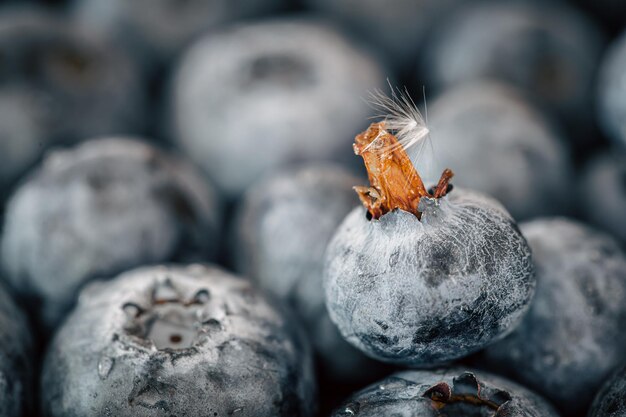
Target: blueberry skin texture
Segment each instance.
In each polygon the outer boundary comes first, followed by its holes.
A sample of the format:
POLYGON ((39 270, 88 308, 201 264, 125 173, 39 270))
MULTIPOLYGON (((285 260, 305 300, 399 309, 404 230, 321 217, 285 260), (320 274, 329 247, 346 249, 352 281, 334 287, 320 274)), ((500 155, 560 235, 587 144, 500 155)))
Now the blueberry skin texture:
POLYGON ((269 170, 294 161, 328 159, 355 160, 349 149, 355 132, 360 130, 371 111, 363 100, 369 90, 383 85, 383 72, 376 62, 356 48, 331 27, 313 20, 301 19, 284 19, 232 27, 199 40, 183 57, 173 80, 171 100, 171 121, 177 145, 202 167, 229 199, 237 197, 258 178, 269 170))
POLYGON ((563 4, 548 4, 537 2, 478 2, 461 9, 442 23, 432 37, 421 61, 421 71, 428 87, 438 90, 464 81, 489 78, 511 83, 522 90, 533 94, 538 101, 568 122, 573 133, 580 133, 574 139, 589 141, 589 136, 585 135, 592 118, 589 110, 593 95, 595 71, 604 45, 604 39, 598 28, 583 15, 563 4))
POLYGON ((437 370, 407 371, 398 372, 356 393, 341 406, 333 412, 332 417, 346 417, 350 416, 367 417, 389 416, 400 417, 421 417, 447 415, 460 415, 470 417, 494 416, 499 417, 558 417, 557 412, 541 397, 523 387, 505 379, 485 372, 454 368, 437 370), (452 394, 460 395, 464 394, 476 397, 479 392, 480 399, 492 401, 495 406, 477 405, 462 402, 438 403, 432 400, 436 387, 449 388, 452 394))
POLYGON ((22 10, 5 10, 0 17, 0 50, 4 51, 0 69, 0 86, 4 88, 23 89, 36 97, 31 104, 40 117, 32 121, 34 129, 45 132, 45 140, 41 143, 46 146, 49 142, 70 143, 90 137, 111 134, 140 132, 144 127, 145 94, 139 68, 121 49, 107 42, 96 33, 51 13, 33 7, 22 10))
POLYGON ((626 347, 626 257, 615 240, 582 224, 562 218, 546 218, 521 224, 521 229, 532 249, 538 280, 535 298, 527 314, 514 332, 501 341, 486 348, 482 355, 482 364, 490 369, 506 372, 513 378, 543 394, 567 415, 575 416, 584 415, 597 389, 623 360, 626 347))
POLYGON ((6 280, 17 293, 36 309, 35 314, 47 328, 55 326, 72 304, 81 285, 97 277, 113 275, 132 267, 169 260, 207 259, 215 255, 217 245, 219 208, 211 189, 201 175, 185 162, 142 142, 126 139, 109 138, 88 141, 77 147, 53 152, 46 157, 39 169, 32 173, 8 201, 1 246, 1 253, 6 280))
POLYGON ((483 81, 468 83, 449 89, 433 101, 429 107, 429 126, 432 132, 433 144, 438 161, 441 166, 454 168, 456 184, 489 194, 503 204, 516 220, 566 212, 569 206, 568 199, 572 170, 570 164, 569 152, 559 131, 533 107, 524 98, 517 90, 500 83, 483 81))
POLYGON ((181 266, 141 268, 123 274, 112 281, 92 284, 82 292, 78 305, 58 333, 49 349, 44 366, 41 387, 44 415, 48 417, 73 417, 99 415, 138 417, 170 415, 189 416, 312 416, 315 410, 314 397, 314 380, 310 350, 299 330, 284 314, 275 302, 265 298, 246 281, 217 268, 197 265, 187 267, 181 266), (128 317, 128 306, 137 306, 147 314, 159 306, 152 301, 162 292, 167 300, 175 291, 186 300, 192 300, 204 293, 204 299, 196 304, 199 329, 191 346, 181 349, 158 349, 151 340, 131 333, 133 316, 128 317))
POLYGON ((74 16, 81 22, 102 31, 123 44, 145 59, 146 63, 155 62, 162 64, 177 57, 195 38, 209 30, 233 21, 275 11, 283 6, 285 0, 226 0, 216 1, 194 0, 108 0, 104 2, 97 0, 73 0, 72 7, 74 16))
POLYGON ((376 366, 366 357, 344 340, 330 320, 326 308, 322 283, 324 254, 327 245, 337 227, 349 212, 359 203, 352 186, 363 182, 337 165, 316 163, 299 168, 283 169, 254 184, 245 195, 236 222, 236 241, 233 252, 236 256, 236 269, 244 275, 251 278, 262 288, 288 303, 298 314, 303 321, 316 352, 320 355, 324 368, 335 378, 342 380, 357 380, 372 373, 376 366))
POLYGON ((626 416, 626 368, 621 368, 608 380, 598 392, 588 413, 588 417, 622 417, 626 416))
POLYGON ((464 0, 388 0, 383 2, 375 0, 305 0, 306 5, 341 23, 342 27, 346 27, 363 39, 376 46, 381 54, 394 64, 395 69, 401 71, 412 69, 417 55, 432 29, 452 10, 465 2, 464 0), (393 26, 393 30, 388 29, 393 26))
POLYGON ((514 221, 500 204, 488 197, 471 191, 454 189, 450 195, 438 200, 424 198, 420 201, 421 221, 413 214, 399 210, 385 214, 378 220, 371 221, 366 218, 366 209, 359 207, 353 210, 339 227, 327 250, 325 263, 324 284, 327 306, 331 318, 348 341, 370 356, 383 361, 416 367, 432 366, 468 355, 503 337, 515 327, 528 307, 534 291, 535 281, 530 250, 514 221))
POLYGON ((591 160, 584 171, 579 192, 579 201, 593 201, 593 210, 583 203, 580 209, 587 220, 601 228, 626 243, 626 223, 623 219, 626 211, 626 154, 617 152, 598 156, 591 160))
POLYGON ((598 104, 597 109, 598 120, 606 135, 613 140, 615 144, 626 150, 626 74, 624 70, 626 66, 626 30, 609 46, 602 60, 598 76, 597 93, 598 104))
POLYGON ((34 355, 31 336, 27 321, 15 304, 4 287, 0 287, 0 417, 20 417, 34 411, 33 407, 34 399, 32 387, 33 379, 34 355))

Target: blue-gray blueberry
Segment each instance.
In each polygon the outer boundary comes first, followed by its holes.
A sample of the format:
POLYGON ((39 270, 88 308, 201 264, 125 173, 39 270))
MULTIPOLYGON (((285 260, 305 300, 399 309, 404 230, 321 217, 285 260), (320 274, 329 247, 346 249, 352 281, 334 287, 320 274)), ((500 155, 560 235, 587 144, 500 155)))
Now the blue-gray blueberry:
POLYGON ((375 374, 377 367, 364 355, 345 341, 329 318, 326 308, 322 284, 324 253, 329 240, 344 217, 359 203, 352 187, 360 182, 356 177, 338 166, 327 163, 314 163, 303 167, 282 169, 254 184, 244 196, 236 224, 236 237, 233 251, 238 271, 254 280, 259 286, 285 301, 296 311, 305 324, 311 341, 327 373, 339 380, 357 381, 364 376, 375 374))
POLYGON ((596 395, 588 414, 589 417, 626 417, 626 368, 622 367, 606 382, 596 395))
POLYGON ((327 307, 331 318, 348 341, 372 357, 384 361, 417 367, 432 366, 466 356, 503 337, 514 329, 528 308, 534 291, 535 281, 530 249, 512 217, 500 204, 491 198, 472 191, 455 188, 442 198, 422 197, 419 203, 421 220, 415 214, 397 209, 371 220, 362 206, 354 209, 338 228, 327 249, 325 262, 324 283, 327 307))
POLYGON ((210 187, 199 173, 185 161, 142 142, 126 139, 109 138, 87 141, 77 147, 48 154, 40 167, 21 184, 8 202, 1 245, 1 254, 6 280, 19 296, 27 300, 40 320, 48 327, 54 326, 71 306, 80 287, 86 282, 98 276, 110 276, 132 267, 169 260, 209 259, 216 253, 219 223, 219 207, 210 187))
POLYGON ((329 26, 316 21, 304 19, 284 19, 236 26, 201 39, 184 55, 173 80, 170 115, 176 144, 202 167, 228 197, 237 197, 261 175, 285 163, 314 159, 355 159, 348 149, 354 131, 358 131, 371 111, 363 100, 368 90, 381 86, 384 81, 383 72, 377 63, 329 26))
POLYGON ((568 150, 561 134, 542 114, 530 105, 518 91, 502 83, 481 81, 468 83, 449 89, 438 97, 429 107, 429 123, 435 155, 438 163, 454 168, 456 184, 486 193, 501 202, 516 219, 532 218, 538 215, 559 214, 569 209, 568 199, 572 174, 568 150))
POLYGON ((30 331, 27 321, 13 301, 3 286, 0 290, 0 417, 21 417, 35 411, 34 407, 35 397, 33 390, 35 359, 30 331))
POLYGON ((626 212, 626 154, 618 151, 597 156, 590 161, 584 171, 581 183, 582 185, 578 193, 580 205, 579 209, 586 218, 594 224, 610 233, 622 241, 626 243, 626 222, 623 217, 626 212), (583 202, 593 200, 593 209, 583 202))
MULTIPOLYGON (((40 145, 43 150, 50 141, 67 143, 98 135, 137 132, 144 128, 144 93, 139 69, 126 53, 87 28, 78 26, 56 14, 32 7, 23 9, 5 10, 0 16, 0 49, 2 56, 0 63, 0 89, 24 90, 23 94, 29 97, 28 106, 34 107, 23 114, 32 118, 30 130, 44 133, 40 145)), ((24 121, 17 117, 14 126, 7 120, 8 129, 17 130, 24 121)))
POLYGON ((543 398, 523 387, 505 379, 485 372, 454 368, 445 370, 419 371, 405 371, 396 373, 356 393, 332 413, 332 417, 378 417, 383 416, 406 417, 428 417, 445 416, 482 417, 488 416, 503 417, 558 417, 557 413, 543 398))
POLYGON ((583 416, 600 386, 623 361, 626 345, 626 256, 614 239, 582 224, 563 218, 543 218, 521 224, 521 229, 530 244, 537 273, 536 295, 529 311, 520 324, 507 338, 486 348, 481 357, 481 363, 494 371, 503 372, 545 396, 567 416, 583 416))
POLYGON ((350 29, 356 35, 376 47, 381 55, 387 58, 388 62, 392 63, 396 70, 403 72, 411 69, 430 32, 456 7, 464 3, 464 0, 388 0, 384 1, 370 0, 305 0, 307 6, 342 24, 342 26, 350 29))
POLYGON ((112 281, 92 283, 82 292, 77 306, 57 334, 49 349, 44 366, 41 387, 42 407, 46 417, 115 416, 122 417, 174 416, 311 417, 315 411, 315 385, 310 347, 295 322, 290 321, 276 302, 266 298, 248 282, 215 267, 192 265, 191 266, 147 267, 124 273, 112 281))
POLYGON ((125 45, 136 54, 142 57, 149 64, 163 64, 177 57, 194 39, 208 31, 239 19, 252 17, 278 10, 284 5, 285 0, 221 0, 217 1, 191 0, 73 0, 72 6, 74 14, 80 22, 104 33, 116 41, 125 45))
POLYGON ((604 46, 604 37, 597 27, 584 15, 560 2, 498 2, 482 1, 469 4, 441 23, 429 42, 425 55, 420 61, 422 75, 428 87, 440 90, 448 86, 469 80, 493 78, 510 83, 532 94, 538 102, 567 122, 573 134, 572 138, 588 144, 591 136, 586 134, 593 118, 590 105, 593 96, 595 72, 604 46))
POLYGON ((598 78, 597 98, 598 102, 597 111, 598 120, 605 133, 618 145, 626 150, 626 30, 610 45, 603 58, 600 66, 598 78))

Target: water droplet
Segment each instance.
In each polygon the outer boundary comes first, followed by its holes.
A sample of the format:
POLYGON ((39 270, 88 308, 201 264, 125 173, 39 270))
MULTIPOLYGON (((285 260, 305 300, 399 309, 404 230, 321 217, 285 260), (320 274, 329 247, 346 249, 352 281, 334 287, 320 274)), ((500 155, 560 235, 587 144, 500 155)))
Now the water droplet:
POLYGON ((381 390, 385 390, 386 389, 384 385, 379 385, 379 389, 381 390))
POLYGON ((344 411, 344 413, 348 414, 349 415, 356 415, 356 412, 350 407, 346 407, 344 411))
POLYGON ((106 379, 110 373, 114 365, 115 359, 108 356, 102 356, 98 364, 98 373, 101 379, 106 379))

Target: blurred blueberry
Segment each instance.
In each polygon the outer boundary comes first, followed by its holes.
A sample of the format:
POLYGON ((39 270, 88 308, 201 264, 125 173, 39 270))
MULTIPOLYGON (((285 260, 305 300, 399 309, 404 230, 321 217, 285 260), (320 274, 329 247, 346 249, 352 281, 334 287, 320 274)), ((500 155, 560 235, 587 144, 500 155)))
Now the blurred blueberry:
POLYGON ((38 159, 44 150, 49 144, 49 139, 43 121, 42 107, 40 102, 41 98, 36 92, 22 88, 0 87, 0 204, 15 183, 38 159))
POLYGON ((330 27, 308 20, 291 19, 237 26, 202 39, 186 53, 173 80, 171 102, 171 119, 176 143, 216 181, 219 188, 230 198, 236 197, 266 171, 288 162, 313 159, 356 159, 349 150, 353 134, 360 129, 370 112, 363 99, 369 90, 381 86, 384 78, 380 67, 330 27))
POLYGON ((407 70, 412 67, 428 33, 441 22, 443 17, 450 13, 454 8, 466 2, 465 0, 310 0, 304 0, 305 4, 314 10, 318 11, 335 20, 369 43, 376 46, 383 56, 390 60, 395 68, 401 71, 407 70))
POLYGON ((383 416, 406 417, 454 416, 473 417, 493 416, 522 417, 558 417, 556 411, 542 398, 521 386, 500 377, 479 371, 465 371, 458 369, 426 371, 405 371, 396 373, 366 388, 355 394, 333 413, 331 417, 378 417, 383 416))
POLYGON ((44 366, 41 386, 43 413, 49 417, 115 416, 121 417, 174 416, 308 417, 315 414, 315 383, 310 349, 299 330, 276 304, 265 298, 246 281, 213 267, 194 265, 142 268, 122 274, 112 281, 91 284, 81 293, 77 307, 59 331, 49 349, 44 366))
POLYGON ((184 162, 143 143, 122 139, 101 139, 87 142, 73 149, 53 152, 46 157, 41 167, 26 179, 8 202, 2 241, 2 258, 8 282, 20 296, 29 300, 45 326, 54 326, 73 303, 75 295, 82 284, 98 276, 109 276, 134 266, 174 259, 208 259, 217 251, 218 210, 217 203, 208 186, 197 172, 184 162))
POLYGON ((325 258, 324 287, 330 317, 347 340, 370 356, 383 361, 417 367, 433 366, 468 355, 503 337, 513 330, 527 310, 534 291, 535 280, 530 251, 515 222, 502 206, 492 199, 472 191, 455 188, 451 193, 439 199, 423 197, 420 202, 421 219, 411 213, 398 209, 385 214, 378 220, 368 220, 364 207, 357 207, 343 221, 328 246, 325 258))
POLYGON ((540 2, 528 2, 480 1, 461 9, 439 26, 429 43, 425 55, 421 61, 421 71, 427 86, 439 90, 445 87, 469 80, 492 78, 508 82, 533 95, 539 103, 562 118, 572 130, 572 139, 588 142, 592 136, 588 134, 593 116, 591 109, 594 76, 604 43, 602 35, 594 24, 582 14, 562 3, 540 2))
POLYGON ((601 390, 597 394, 588 414, 589 417, 626 417, 626 368, 622 367, 604 384, 601 390))
MULTIPOLYGON (((92 32, 75 26, 60 17, 36 8, 15 10, 5 10, 0 15, 0 87, 4 90, 27 90, 25 94, 36 95, 36 99, 29 99, 28 105, 36 108, 25 112, 37 116, 28 129, 45 133, 45 144, 52 141, 66 143, 98 135, 141 131, 144 125, 143 115, 144 93, 139 70, 128 57, 113 45, 106 43, 92 32)), ((15 131, 23 127, 12 125, 12 118, 2 121, 7 125, 0 128, 15 131)), ((18 118, 14 123, 25 123, 18 118)))
POLYGON ((34 411, 33 383, 35 362, 30 330, 25 319, 4 288, 0 288, 0 417, 21 417, 34 411))
POLYGON ((78 19, 125 45, 149 62, 162 64, 175 57, 193 40, 208 30, 235 20, 259 15, 280 9, 286 0, 113 0, 73 0, 72 6, 78 19))
POLYGON ((604 57, 600 69, 598 85, 598 118, 601 125, 607 135, 618 145, 626 150, 626 30, 611 44, 604 57))
POLYGON ((626 347, 626 257, 615 240, 579 223, 562 218, 546 218, 523 223, 521 229, 532 249, 538 280, 535 298, 527 315, 511 335, 486 349, 481 357, 483 363, 495 371, 503 372, 543 394, 568 416, 583 416, 596 391, 610 374, 624 359, 626 347))
POLYGON ((530 218, 542 214, 559 214, 567 211, 569 205, 570 181, 572 173, 568 151, 563 142, 563 138, 543 116, 528 104, 518 92, 502 84, 490 82, 472 82, 450 89, 435 100, 429 108, 429 123, 436 161, 443 167, 453 167, 457 184, 484 192, 494 197, 502 203, 516 219, 530 218))
POLYGON ((377 366, 344 340, 330 320, 326 310, 322 283, 324 254, 327 244, 341 221, 358 203, 358 199, 351 187, 362 182, 341 168, 331 164, 313 164, 298 168, 284 169, 254 184, 246 194, 243 200, 237 222, 236 242, 233 253, 237 260, 237 269, 243 274, 253 279, 263 288, 289 303, 303 320, 315 349, 320 356, 324 369, 337 380, 359 381, 370 375, 376 375, 377 366))
POLYGON ((594 224, 612 234, 623 242, 626 242, 626 222, 624 218, 626 211, 626 153, 612 152, 594 158, 587 166, 583 175, 582 185, 579 195, 580 208, 584 216, 594 224), (588 201, 593 201, 593 205, 588 205, 588 201))

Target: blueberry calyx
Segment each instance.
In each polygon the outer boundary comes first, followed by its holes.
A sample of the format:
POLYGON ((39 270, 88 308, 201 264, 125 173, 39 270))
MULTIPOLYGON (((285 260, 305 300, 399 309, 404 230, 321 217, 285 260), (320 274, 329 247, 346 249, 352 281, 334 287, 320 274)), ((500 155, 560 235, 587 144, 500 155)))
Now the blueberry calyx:
POLYGON ((440 382, 427 389, 422 396, 433 401, 433 406, 439 410, 451 404, 462 403, 478 406, 483 406, 496 411, 502 410, 500 408, 510 401, 512 397, 508 392, 501 390, 491 390, 486 388, 481 384, 473 373, 469 372, 465 372, 454 378, 452 388, 447 382, 440 382))
POLYGON ((168 277, 163 280, 155 284, 151 291, 150 306, 143 307, 131 302, 126 302, 122 307, 127 315, 127 322, 123 329, 132 342, 138 343, 144 347, 155 348, 159 351, 171 352, 191 349, 199 343, 201 335, 221 327, 219 321, 214 318, 207 317, 204 307, 210 300, 210 292, 206 289, 197 290, 191 297, 184 297, 168 277))

